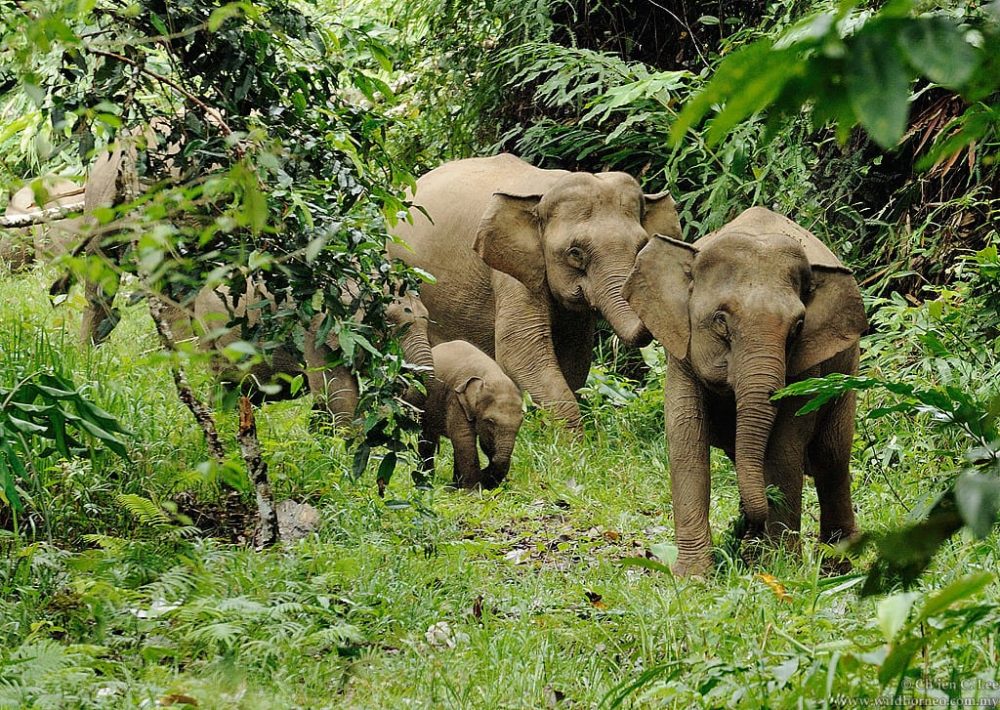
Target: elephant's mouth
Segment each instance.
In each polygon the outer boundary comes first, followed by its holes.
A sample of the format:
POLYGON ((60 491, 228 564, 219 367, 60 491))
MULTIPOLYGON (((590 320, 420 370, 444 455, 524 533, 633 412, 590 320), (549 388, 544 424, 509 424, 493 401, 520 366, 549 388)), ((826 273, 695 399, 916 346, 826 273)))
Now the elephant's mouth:
POLYGON ((580 312, 591 311, 596 315, 600 315, 599 309, 588 301, 581 288, 568 296, 560 295, 557 300, 562 308, 566 310, 580 312))

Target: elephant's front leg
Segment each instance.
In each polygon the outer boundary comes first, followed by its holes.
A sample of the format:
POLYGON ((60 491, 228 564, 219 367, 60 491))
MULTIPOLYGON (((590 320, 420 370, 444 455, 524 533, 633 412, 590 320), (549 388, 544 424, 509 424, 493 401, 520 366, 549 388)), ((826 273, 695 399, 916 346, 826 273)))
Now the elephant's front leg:
POLYGON ((329 365, 335 353, 327 344, 317 342, 314 334, 319 322, 319 316, 305 334, 303 354, 306 365, 306 376, 310 391, 314 398, 314 411, 328 413, 332 419, 335 427, 347 427, 352 425, 360 395, 357 380, 349 368, 344 365, 329 365))
POLYGON ((795 414, 805 402, 799 397, 781 402, 773 426, 767 449, 765 463, 765 485, 778 492, 769 502, 765 533, 768 538, 779 540, 789 549, 797 551, 800 546, 801 511, 806 447, 815 423, 815 415, 796 416, 795 414))
POLYGON ((448 438, 452 441, 454 468, 454 483, 456 487, 465 488, 472 488, 479 485, 482 475, 479 463, 479 454, 477 446, 477 437, 473 422, 467 419, 463 410, 456 398, 452 396, 447 404, 446 419, 445 424, 448 438))
POLYGON ((676 540, 679 552, 674 571, 678 575, 707 574, 713 567, 711 533, 709 521, 710 473, 707 415, 703 388, 686 365, 672 357, 668 361, 664 406, 669 455, 672 500, 676 540))
POLYGON ((502 287, 496 289, 495 338, 496 361, 522 390, 528 391, 534 402, 565 421, 568 428, 576 430, 581 426, 579 407, 574 393, 567 382, 556 354, 552 330, 550 305, 544 296, 530 293, 528 289, 511 277, 496 272, 495 283, 500 282, 502 287))
POLYGON ((592 361, 595 338, 595 318, 589 312, 583 313, 555 309, 553 315, 552 328, 555 351, 561 370, 569 388, 575 393, 586 384, 587 379, 592 361))
POLYGON ((438 443, 438 437, 429 433, 425 430, 422 434, 418 444, 418 452, 421 462, 421 466, 420 470, 425 481, 431 481, 435 471, 435 460, 438 443))

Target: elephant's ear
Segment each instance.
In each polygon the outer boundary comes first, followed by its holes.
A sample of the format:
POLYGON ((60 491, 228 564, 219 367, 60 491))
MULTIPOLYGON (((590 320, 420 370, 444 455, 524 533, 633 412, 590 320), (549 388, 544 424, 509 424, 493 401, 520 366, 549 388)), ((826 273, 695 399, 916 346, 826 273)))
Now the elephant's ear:
POLYGON ((484 380, 474 375, 458 385, 455 389, 458 396, 458 400, 467 420, 471 422, 475 420, 477 409, 477 404, 484 385, 484 380))
POLYGON ((510 275, 534 292, 541 290, 545 282, 545 263, 540 231, 540 223, 536 209, 542 195, 527 195, 521 196, 498 192, 493 195, 479 224, 474 249, 490 267, 510 275))
POLYGON ((642 226, 650 236, 660 234, 677 239, 682 237, 681 228, 675 202, 667 191, 651 195, 644 195, 644 210, 642 218, 642 226))
POLYGON ((123 197, 121 185, 124 155, 122 147, 118 145, 112 149, 104 151, 94 161, 90 169, 84 192, 85 211, 89 212, 96 208, 114 205, 123 197))
POLYGON ((851 271, 844 267, 813 264, 812 269, 812 283, 811 294, 807 299, 805 319, 802 332, 790 355, 788 374, 794 376, 828 359, 854 345, 868 326, 859 287, 851 271))
POLYGON ((673 357, 681 359, 686 358, 690 336, 689 301, 691 282, 691 267, 698 250, 692 245, 669 237, 654 236, 639 253, 634 268, 623 286, 623 295, 655 338, 662 344, 673 357))

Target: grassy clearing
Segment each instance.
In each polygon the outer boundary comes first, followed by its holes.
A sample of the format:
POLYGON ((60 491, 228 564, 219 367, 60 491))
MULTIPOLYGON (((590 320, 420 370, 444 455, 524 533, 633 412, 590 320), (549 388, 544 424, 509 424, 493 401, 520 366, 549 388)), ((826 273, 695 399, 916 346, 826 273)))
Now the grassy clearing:
MULTIPOLYGON (((91 354, 76 347, 80 297, 55 310, 45 301, 46 272, 0 279, 0 350, 5 378, 17 367, 62 366, 133 432, 131 465, 99 454, 92 463, 34 460, 37 479, 29 488, 37 514, 23 522, 18 538, 3 532, 0 568, 0 707, 127 707, 158 702, 215 708, 590 707, 612 702, 632 681, 649 680, 624 699, 625 707, 837 707, 839 698, 940 695, 964 679, 967 698, 1000 694, 1000 645, 996 628, 1000 591, 994 582, 974 600, 981 616, 955 636, 936 635, 939 619, 926 624, 928 644, 904 686, 881 688, 878 676, 896 606, 856 597, 857 576, 830 579, 820 574, 815 493, 807 486, 802 557, 777 552, 758 569, 727 565, 709 581, 683 580, 620 563, 672 538, 660 391, 650 386, 624 408, 591 400, 585 441, 571 441, 536 411, 528 415, 508 483, 496 492, 474 493, 448 491, 449 453, 444 449, 433 491, 416 491, 403 474, 392 480, 385 502, 376 496, 371 472, 360 483, 349 479, 350 455, 341 441, 308 431, 308 400, 266 406, 259 419, 276 495, 310 501, 322 510, 324 524, 316 536, 262 553, 186 536, 181 525, 138 521, 116 497, 124 493, 164 501, 175 488, 207 486, 194 468, 207 457, 197 429, 176 397, 143 304, 131 306, 108 344, 91 354)), ((896 419, 862 426, 855 451, 855 500, 865 529, 888 529, 915 508, 953 462, 941 457, 948 447, 926 435, 925 422, 896 419)), ((958 539, 935 562, 916 601, 965 574, 997 568, 997 535, 983 542, 958 539)), ((737 511, 736 481, 724 460, 715 459, 712 524, 720 544, 737 511)), ((231 451, 235 416, 220 416, 231 451)), ((193 378, 204 393, 210 384, 203 371, 193 378)))

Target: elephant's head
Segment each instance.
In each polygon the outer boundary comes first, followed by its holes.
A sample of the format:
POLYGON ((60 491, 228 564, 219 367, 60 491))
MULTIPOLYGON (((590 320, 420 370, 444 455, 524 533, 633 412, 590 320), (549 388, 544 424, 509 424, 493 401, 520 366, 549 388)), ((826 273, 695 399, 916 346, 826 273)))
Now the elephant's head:
POLYGON ((456 387, 458 400, 467 419, 475 425, 478 440, 489 461, 481 481, 482 487, 491 488, 498 486, 508 474, 516 438, 522 422, 523 413, 522 398, 516 386, 510 380, 478 377, 470 377, 456 387))
POLYGON ((683 361, 709 390, 734 395, 736 406, 735 460, 742 508, 752 526, 763 524, 767 516, 763 471, 765 453, 777 409, 770 396, 790 378, 801 374, 856 344, 867 323, 858 286, 852 275, 820 241, 790 220, 763 208, 752 208, 718 231, 691 245, 669 238, 654 238, 643 250, 624 289, 625 296, 672 358, 683 361))
POLYGON ((386 310, 386 317, 399 337, 407 363, 417 366, 428 373, 433 373, 433 357, 428 332, 429 312, 415 292, 408 292, 393 301, 386 310))
POLYGON ((475 249, 488 265, 517 279, 535 293, 549 293, 555 302, 569 310, 597 310, 627 344, 641 346, 649 341, 650 334, 637 315, 622 296, 622 287, 635 262, 636 256, 652 234, 661 233, 680 238, 680 225, 673 201, 667 193, 644 196, 636 180, 625 173, 570 173, 562 177, 543 194, 516 195, 499 192, 493 195, 479 226, 475 249))

